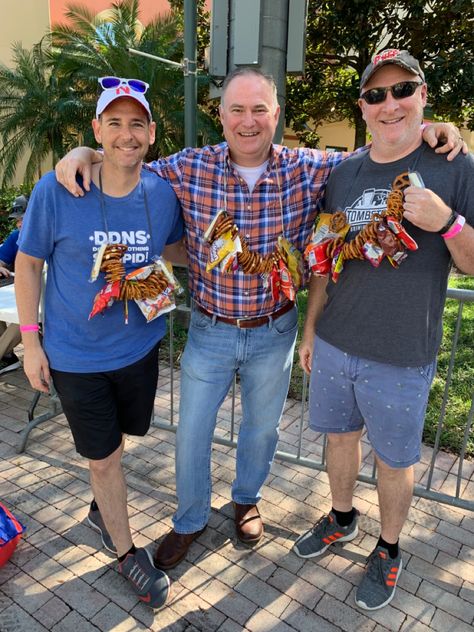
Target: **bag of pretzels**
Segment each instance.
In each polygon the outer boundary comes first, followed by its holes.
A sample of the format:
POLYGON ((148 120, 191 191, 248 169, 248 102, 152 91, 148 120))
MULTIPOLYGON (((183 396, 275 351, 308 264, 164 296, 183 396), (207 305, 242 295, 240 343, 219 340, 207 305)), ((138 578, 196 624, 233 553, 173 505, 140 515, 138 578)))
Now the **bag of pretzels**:
POLYGON ((341 245, 343 242, 350 228, 345 213, 340 211, 333 214, 329 213, 321 213, 318 218, 309 243, 305 250, 304 256, 312 272, 317 275, 323 276, 331 272, 333 254, 336 244, 341 245))
POLYGON ((221 272, 225 273, 233 271, 237 265, 237 257, 239 252, 242 252, 241 244, 237 229, 232 219, 224 210, 220 210, 210 224, 204 235, 204 239, 210 244, 209 251, 208 262, 206 268, 206 272, 210 271, 214 268, 219 265, 221 272))
POLYGON ((135 278, 149 278, 150 274, 154 273, 159 278, 163 280, 161 287, 166 280, 166 286, 158 292, 155 296, 151 296, 135 299, 135 301, 148 323, 156 318, 171 311, 176 307, 175 300, 175 296, 182 293, 183 289, 173 272, 171 264, 160 257, 153 257, 153 258, 153 264, 146 266, 127 275, 126 279, 135 278))

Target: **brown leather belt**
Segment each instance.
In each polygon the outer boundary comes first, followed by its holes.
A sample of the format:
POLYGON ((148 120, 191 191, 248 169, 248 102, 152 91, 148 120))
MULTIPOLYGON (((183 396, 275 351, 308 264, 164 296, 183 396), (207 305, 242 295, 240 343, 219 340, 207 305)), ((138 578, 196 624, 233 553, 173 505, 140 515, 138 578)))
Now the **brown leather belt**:
POLYGON ((198 304, 196 304, 197 309, 208 317, 212 318, 215 316, 217 321, 236 326, 240 328, 255 328, 266 324, 276 319, 289 311, 293 308, 294 304, 293 302, 288 302, 272 314, 250 318, 231 318, 215 315, 208 311, 198 304))

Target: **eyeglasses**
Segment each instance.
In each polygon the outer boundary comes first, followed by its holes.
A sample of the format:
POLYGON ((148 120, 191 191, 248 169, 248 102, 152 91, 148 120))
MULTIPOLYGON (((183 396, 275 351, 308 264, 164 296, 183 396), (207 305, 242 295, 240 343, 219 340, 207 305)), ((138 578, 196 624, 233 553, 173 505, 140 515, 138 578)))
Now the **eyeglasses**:
POLYGON ((127 85, 133 90, 142 94, 146 93, 149 87, 149 84, 143 81, 136 79, 131 79, 121 78, 113 76, 103 77, 97 79, 99 83, 103 89, 111 89, 116 88, 122 85, 127 85))
POLYGON ((410 81, 403 81, 387 87, 371 88, 359 96, 363 99, 370 105, 382 103, 386 98, 388 90, 390 91, 394 99, 399 100, 412 96, 415 92, 418 86, 424 85, 422 82, 410 81))

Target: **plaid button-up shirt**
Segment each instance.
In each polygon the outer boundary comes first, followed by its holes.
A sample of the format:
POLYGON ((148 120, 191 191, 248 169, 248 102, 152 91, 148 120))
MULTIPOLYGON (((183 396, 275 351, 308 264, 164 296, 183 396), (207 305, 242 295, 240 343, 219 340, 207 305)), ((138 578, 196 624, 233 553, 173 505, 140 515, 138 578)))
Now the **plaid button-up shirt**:
POLYGON ((210 245, 204 239, 204 233, 217 212, 224 208, 224 183, 227 182, 227 209, 251 249, 265 255, 275 250, 279 234, 284 234, 299 250, 303 251, 322 201, 325 185, 330 172, 347 154, 299 148, 295 149, 273 145, 267 168, 258 180, 252 193, 231 164, 227 143, 196 149, 189 148, 170 156, 151 163, 149 167, 170 183, 182 205, 185 220, 189 265, 190 290, 193 299, 212 314, 236 318, 242 318, 274 313, 286 300, 282 295, 277 302, 272 297, 271 290, 258 275, 245 274, 240 270, 224 275, 216 268, 206 273, 210 245))

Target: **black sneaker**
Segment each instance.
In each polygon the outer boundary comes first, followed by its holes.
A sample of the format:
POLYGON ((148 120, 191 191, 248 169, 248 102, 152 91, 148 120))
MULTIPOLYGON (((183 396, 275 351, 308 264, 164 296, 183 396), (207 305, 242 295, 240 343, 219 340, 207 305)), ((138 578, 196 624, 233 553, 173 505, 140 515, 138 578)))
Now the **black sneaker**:
POLYGON ((15 370, 21 366, 19 358, 13 353, 11 355, 5 356, 0 360, 0 374, 15 370))
POLYGON ((170 589, 170 582, 168 577, 165 572, 155 568, 152 562, 151 556, 147 549, 143 548, 137 548, 134 554, 129 553, 123 561, 119 563, 119 571, 132 585, 139 598, 143 603, 156 610, 162 607, 166 604, 170 589))
POLYGON ((100 533, 103 545, 106 549, 115 555, 118 553, 109 533, 108 532, 99 510, 100 509, 93 509, 92 504, 91 505, 87 519, 91 527, 100 533))

